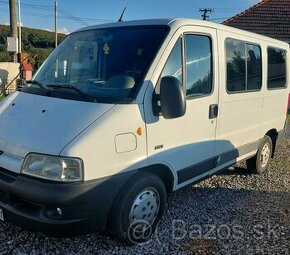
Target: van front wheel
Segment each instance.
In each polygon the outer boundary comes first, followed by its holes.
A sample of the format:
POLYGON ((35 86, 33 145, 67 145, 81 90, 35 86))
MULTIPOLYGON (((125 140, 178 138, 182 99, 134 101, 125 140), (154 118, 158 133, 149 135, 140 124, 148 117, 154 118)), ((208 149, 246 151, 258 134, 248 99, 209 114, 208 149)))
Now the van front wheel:
POLYGON ((262 140, 256 154, 253 158, 251 158, 246 161, 247 167, 250 170, 254 173, 257 174, 261 174, 265 172, 268 169, 272 153, 272 147, 273 149, 272 142, 272 141, 270 137, 266 135, 262 140))
POLYGON ((108 224, 109 225, 109 229, 113 236, 120 240, 135 244, 143 242, 149 239, 154 232, 156 225, 163 214, 165 209, 167 196, 166 193, 166 189, 161 179, 152 173, 142 172, 133 177, 125 186, 115 203, 112 209, 108 224))

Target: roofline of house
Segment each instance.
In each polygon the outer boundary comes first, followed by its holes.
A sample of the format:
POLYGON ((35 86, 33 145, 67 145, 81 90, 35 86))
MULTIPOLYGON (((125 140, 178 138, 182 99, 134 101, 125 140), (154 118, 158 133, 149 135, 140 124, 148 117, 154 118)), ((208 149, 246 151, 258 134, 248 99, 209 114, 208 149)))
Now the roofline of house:
POLYGON ((234 21, 236 19, 242 16, 251 10, 259 6, 264 4, 270 0, 261 0, 263 1, 259 2, 256 4, 247 9, 236 15, 228 19, 221 24, 227 25, 234 21))

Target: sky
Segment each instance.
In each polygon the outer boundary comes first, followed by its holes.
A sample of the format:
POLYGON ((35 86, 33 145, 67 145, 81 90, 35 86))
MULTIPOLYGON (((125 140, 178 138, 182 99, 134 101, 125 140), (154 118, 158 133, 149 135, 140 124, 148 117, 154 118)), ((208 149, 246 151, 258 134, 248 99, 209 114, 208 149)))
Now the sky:
MULTIPOLYGON (((200 8, 212 8, 214 12, 209 15, 211 21, 220 23, 225 20, 241 12, 260 1, 258 0, 144 0, 82 0, 57 0, 58 8, 58 32, 69 33, 82 27, 108 22, 117 21, 124 7, 127 6, 123 20, 130 20, 154 18, 190 18, 201 19, 200 8)), ((21 5, 21 24, 27 27, 43 29, 53 31, 54 29, 54 0, 19 0, 21 5)), ((0 0, 0 24, 9 24, 9 0, 0 0)))

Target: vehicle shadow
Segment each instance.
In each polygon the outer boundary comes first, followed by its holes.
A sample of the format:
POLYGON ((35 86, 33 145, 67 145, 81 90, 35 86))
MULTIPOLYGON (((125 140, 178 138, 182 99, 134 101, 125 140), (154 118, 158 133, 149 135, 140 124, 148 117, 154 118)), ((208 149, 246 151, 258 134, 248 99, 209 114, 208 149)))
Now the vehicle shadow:
POLYGON ((242 176, 247 175, 251 175, 252 173, 252 171, 243 166, 234 166, 230 167, 216 174, 219 176, 231 176, 235 175, 239 176, 244 175, 242 176))

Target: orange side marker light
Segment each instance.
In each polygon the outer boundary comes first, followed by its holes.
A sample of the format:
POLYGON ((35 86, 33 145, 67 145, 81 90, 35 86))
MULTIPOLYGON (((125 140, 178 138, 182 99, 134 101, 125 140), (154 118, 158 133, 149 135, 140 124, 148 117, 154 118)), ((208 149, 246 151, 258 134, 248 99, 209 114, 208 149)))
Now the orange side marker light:
POLYGON ((137 130, 137 133, 140 137, 142 134, 142 128, 140 126, 137 130))

